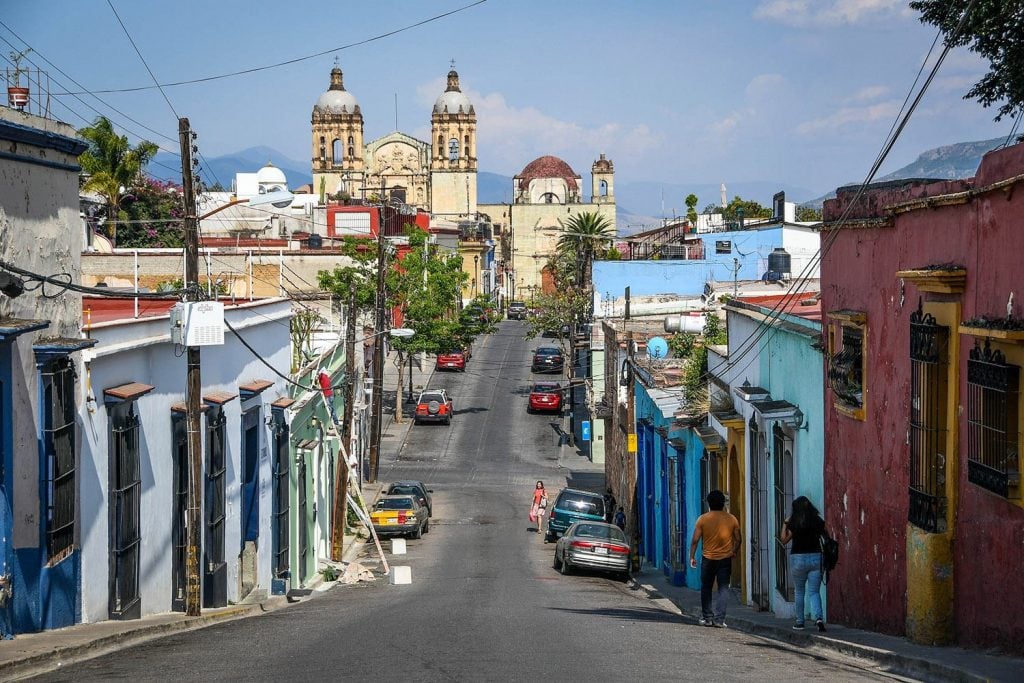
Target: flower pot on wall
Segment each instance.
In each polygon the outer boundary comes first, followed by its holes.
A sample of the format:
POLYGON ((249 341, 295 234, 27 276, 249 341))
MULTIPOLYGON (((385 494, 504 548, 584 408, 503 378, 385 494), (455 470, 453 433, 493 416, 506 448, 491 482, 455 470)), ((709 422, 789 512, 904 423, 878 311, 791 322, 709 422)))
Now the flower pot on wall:
POLYGON ((9 106, 16 109, 22 110, 29 104, 29 88, 17 86, 8 86, 8 98, 9 106))

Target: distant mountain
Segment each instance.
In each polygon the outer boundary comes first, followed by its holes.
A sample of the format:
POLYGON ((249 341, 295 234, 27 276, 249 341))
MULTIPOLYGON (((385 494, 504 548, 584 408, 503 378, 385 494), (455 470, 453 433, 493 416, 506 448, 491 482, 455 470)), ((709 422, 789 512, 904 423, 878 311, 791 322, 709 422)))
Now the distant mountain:
MULTIPOLYGON (((924 152, 912 163, 886 175, 876 178, 874 182, 881 182, 912 178, 949 179, 962 179, 974 176, 984 154, 1003 144, 1007 138, 1001 137, 988 140, 956 143, 931 149, 924 152)), ((835 197, 835 190, 807 202, 807 205, 820 208, 825 200, 835 197)))
MULTIPOLYGON (((269 161, 282 170, 288 181, 289 187, 294 188, 311 182, 310 164, 288 158, 275 149, 265 146, 256 146, 241 151, 221 156, 200 158, 201 175, 208 186, 218 181, 227 189, 231 188, 236 172, 256 172, 269 161)), ((170 170, 180 166, 180 160, 177 156, 162 152, 155 157, 155 162, 146 169, 155 177, 180 183, 181 175, 170 170)))
POLYGON ((479 171, 477 175, 477 187, 478 203, 485 204, 492 204, 509 203, 512 199, 512 185, 513 181, 511 177, 484 171, 479 171))

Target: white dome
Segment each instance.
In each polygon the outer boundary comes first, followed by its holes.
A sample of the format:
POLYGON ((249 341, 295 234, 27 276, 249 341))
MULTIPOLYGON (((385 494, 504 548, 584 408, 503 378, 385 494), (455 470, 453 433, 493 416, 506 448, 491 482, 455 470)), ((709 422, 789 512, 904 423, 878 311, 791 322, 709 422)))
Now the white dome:
POLYGON ((447 106, 447 112, 452 114, 459 113, 469 113, 472 106, 468 97, 460 91, 446 91, 439 96, 435 103, 433 111, 437 113, 444 113, 447 106))
POLYGON ((315 104, 314 109, 322 113, 346 113, 350 114, 355 113, 358 103, 355 97, 349 92, 345 90, 336 90, 332 89, 322 93, 315 104))
POLYGON ((280 184, 287 185, 287 179, 282 170, 276 167, 270 161, 257 172, 257 182, 260 184, 280 184))

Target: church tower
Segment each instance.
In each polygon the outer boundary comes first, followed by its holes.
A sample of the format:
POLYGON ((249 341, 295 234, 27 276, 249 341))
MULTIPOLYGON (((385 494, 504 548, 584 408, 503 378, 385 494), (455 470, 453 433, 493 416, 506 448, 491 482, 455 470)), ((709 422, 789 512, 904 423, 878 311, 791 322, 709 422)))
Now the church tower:
POLYGON ((593 163, 592 168, 592 197, 591 202, 595 204, 615 204, 614 189, 614 166, 612 161, 606 158, 605 154, 601 153, 600 158, 593 163))
POLYGON ((363 119, 357 99, 344 88, 342 71, 336 63, 330 74, 330 87, 320 95, 312 110, 312 162, 313 192, 317 194, 332 195, 339 192, 347 193, 354 198, 359 198, 364 185, 365 169, 363 145, 363 119))
POLYGON ((474 215, 477 209, 476 117, 474 108, 469 99, 460 89, 458 73, 453 68, 448 74, 446 91, 439 96, 435 103, 432 114, 431 161, 431 211, 436 214, 461 215, 474 215))

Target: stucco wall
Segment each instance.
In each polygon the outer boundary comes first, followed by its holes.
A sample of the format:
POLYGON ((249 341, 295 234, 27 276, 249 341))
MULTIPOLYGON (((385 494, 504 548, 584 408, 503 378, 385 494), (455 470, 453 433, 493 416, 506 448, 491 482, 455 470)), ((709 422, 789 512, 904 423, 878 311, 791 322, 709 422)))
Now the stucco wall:
MULTIPOLYGON (((141 614, 145 615, 171 610, 173 476, 171 405, 185 400, 186 359, 175 355, 166 318, 127 323, 95 326, 91 334, 100 342, 86 355, 89 389, 98 403, 82 407, 80 414, 85 428, 80 486, 82 555, 82 619, 88 622, 108 619, 109 541, 108 503, 109 499, 110 426, 108 408, 104 406, 103 390, 136 381, 155 386, 154 390, 137 400, 136 413, 140 420, 139 434, 142 496, 140 508, 142 537, 140 571, 141 614)), ((271 415, 269 404, 286 393, 286 383, 270 371, 229 332, 225 333, 225 345, 202 347, 202 394, 218 391, 239 394, 238 385, 260 378, 275 384, 244 404, 240 396, 223 405, 226 420, 226 488, 225 553, 229 602, 239 600, 239 556, 241 549, 241 490, 242 412, 255 408, 261 411, 259 425, 259 529, 257 590, 269 591, 271 574, 271 464, 269 454, 272 439, 265 419, 271 415)), ((245 338, 267 361, 286 375, 290 367, 289 301, 278 301, 226 310, 226 316, 245 338)), ((206 428, 202 429, 204 468, 206 461, 206 428)))
MULTIPOLYGON (((899 280, 895 272, 935 264, 958 264, 967 268, 964 293, 938 299, 962 301, 962 319, 984 316, 994 319, 1006 316, 1009 293, 1023 291, 1017 259, 1024 248, 1024 195, 997 191, 979 194, 940 208, 913 210, 895 215, 895 226, 863 224, 839 231, 822 264, 822 310, 854 309, 867 313, 867 359, 864 422, 837 413, 831 406, 831 392, 826 392, 826 513, 841 532, 842 553, 858 561, 840 564, 828 591, 835 616, 850 624, 902 634, 907 619, 906 526, 908 515, 908 454, 906 438, 909 415, 909 318, 920 297, 930 299, 911 282, 899 280)), ((1020 618, 1024 587, 1019 578, 1019 560, 1024 544, 1024 512, 1018 503, 1003 499, 967 481, 966 360, 975 339, 962 335, 958 367, 949 371, 959 376, 957 471, 951 473, 958 481, 954 534, 955 636, 962 644, 1024 652, 1024 623, 1020 618)), ((882 217, 887 205, 968 188, 966 180, 904 190, 891 186, 872 191, 852 213, 853 219, 882 217)), ((1019 145, 985 155, 973 184, 975 189, 1024 172, 1024 147, 1019 145)), ((834 220, 844 208, 844 199, 825 204, 825 220, 834 220)), ((1024 361, 1015 344, 1002 346, 1017 363, 1024 361)), ((1021 304, 1015 299, 1011 315, 1022 318, 1021 304)))

